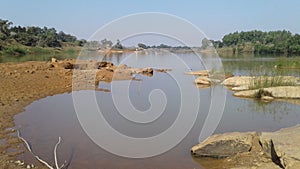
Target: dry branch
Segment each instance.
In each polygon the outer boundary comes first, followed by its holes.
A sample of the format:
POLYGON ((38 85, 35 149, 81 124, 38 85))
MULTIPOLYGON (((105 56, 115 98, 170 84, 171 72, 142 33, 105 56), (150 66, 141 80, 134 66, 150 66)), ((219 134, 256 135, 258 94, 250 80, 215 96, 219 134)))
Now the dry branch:
POLYGON ((57 153, 57 148, 61 141, 61 137, 59 137, 58 141, 55 146, 54 149, 54 156, 55 164, 56 168, 55 168, 50 165, 45 161, 43 160, 38 156, 33 153, 29 143, 22 137, 21 136, 19 130, 17 130, 17 135, 19 139, 23 141, 26 146, 26 147, 31 154, 40 162, 42 163, 50 169, 61 169, 65 166, 64 165, 63 163, 61 167, 58 166, 57 153))

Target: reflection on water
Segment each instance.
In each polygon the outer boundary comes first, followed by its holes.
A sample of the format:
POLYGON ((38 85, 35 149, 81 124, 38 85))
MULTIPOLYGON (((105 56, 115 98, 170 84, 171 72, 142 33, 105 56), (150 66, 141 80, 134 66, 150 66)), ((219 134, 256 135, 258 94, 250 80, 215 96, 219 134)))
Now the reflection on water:
POLYGON ((295 104, 287 103, 289 102, 274 101, 270 103, 264 103, 259 100, 243 98, 239 98, 232 96, 232 92, 228 92, 227 101, 223 118, 216 132, 217 133, 221 133, 235 131, 275 131, 281 128, 292 126, 299 124, 300 114, 300 106, 295 104))
MULTIPOLYGON (((59 135, 63 139, 58 151, 58 155, 61 163, 65 160, 71 160, 70 168, 123 168, 134 168, 138 169, 143 168, 155 168, 159 169, 168 168, 201 168, 197 161, 192 159, 189 149, 198 142, 199 135, 211 103, 210 99, 211 89, 203 86, 197 86, 202 89, 198 89, 193 83, 193 77, 184 75, 185 71, 203 69, 203 65, 199 65, 199 58, 188 54, 183 54, 177 55, 189 66, 189 70, 180 68, 175 62, 172 62, 172 56, 159 55, 155 56, 141 56, 133 54, 107 56, 107 60, 116 64, 125 62, 129 65, 135 67, 143 67, 154 66, 158 68, 171 68, 173 73, 178 74, 178 80, 182 80, 188 87, 191 93, 200 94, 200 109, 194 126, 182 142, 169 151, 158 156, 144 159, 132 159, 120 157, 112 154, 102 149, 91 140, 80 126, 74 108, 71 94, 65 94, 48 97, 35 102, 26 107, 26 111, 15 116, 16 127, 21 129, 22 136, 31 143, 33 151, 47 161, 53 162, 53 148, 59 135), (128 56, 134 57, 138 62, 131 62, 128 56)), ((156 121, 144 125, 131 123, 120 114, 113 103, 112 98, 112 84, 116 85, 115 95, 121 98, 125 94, 121 87, 129 82, 119 81, 111 83, 99 83, 99 89, 104 89, 108 92, 96 91, 96 98, 104 116, 113 128, 124 134, 134 137, 147 137, 156 135, 164 131, 169 128, 178 116, 178 109, 181 103, 180 96, 179 87, 170 74, 154 72, 154 77, 149 77, 137 75, 136 78, 141 80, 137 81, 131 81, 128 89, 131 102, 137 110, 144 111, 148 109, 151 105, 149 101, 149 95, 153 90, 158 89, 164 91, 168 101, 165 109, 163 113, 156 121)), ((299 105, 275 101, 267 104, 253 99, 244 99, 233 97, 231 92, 227 92, 225 108, 222 119, 215 133, 220 133, 232 131, 273 131, 285 127, 296 125, 300 120, 300 109, 299 105)), ((274 59, 270 58, 263 60, 246 60, 223 60, 226 70, 231 70, 235 74, 246 74, 252 69, 249 65, 261 63, 272 66, 274 59)), ((19 156, 23 158, 29 159, 31 155, 26 153, 19 156)), ((83 93, 91 91, 80 91, 83 93)), ((112 145, 115 141, 111 140, 112 145)))
MULTIPOLYGON (((265 74, 257 71, 262 69, 266 71, 271 73, 276 67, 278 65, 283 63, 286 65, 290 65, 290 63, 294 62, 293 58, 283 58, 279 57, 273 58, 269 57, 265 58, 259 58, 246 58, 230 59, 226 58, 222 59, 222 61, 225 71, 233 73, 235 75, 250 75, 252 74, 257 75, 261 75, 265 74)), ((277 71, 280 71, 281 76, 282 75, 287 75, 300 76, 300 69, 279 69, 278 67, 277 71)))
POLYGON ((269 103, 264 102, 260 100, 254 100, 253 102, 249 103, 249 106, 248 106, 251 111, 259 113, 262 113, 266 115, 273 115, 273 120, 277 122, 279 122, 285 118, 285 117, 289 116, 289 112, 295 112, 295 110, 292 110, 293 108, 298 106, 288 104, 290 103, 280 102, 276 102, 276 101, 269 103))

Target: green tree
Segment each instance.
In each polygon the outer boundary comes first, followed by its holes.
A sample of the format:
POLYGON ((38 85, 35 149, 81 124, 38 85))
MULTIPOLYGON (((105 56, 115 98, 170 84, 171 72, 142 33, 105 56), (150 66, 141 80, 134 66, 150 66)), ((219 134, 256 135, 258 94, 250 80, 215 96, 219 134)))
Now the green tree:
POLYGON ((119 38, 116 43, 112 48, 115 49, 123 49, 122 43, 121 45, 119 38))
POLYGON ((138 43, 138 47, 143 49, 147 49, 148 48, 145 44, 141 43, 138 43))
POLYGON ((113 44, 112 41, 108 40, 106 38, 102 40, 101 41, 101 47, 104 48, 111 48, 113 44))
POLYGON ((2 40, 6 40, 10 35, 10 27, 13 23, 7 20, 4 20, 0 19, 0 39, 2 40))
POLYGON ((202 39, 202 43, 201 47, 202 49, 206 49, 208 47, 212 46, 212 45, 211 41, 206 38, 204 38, 202 39))

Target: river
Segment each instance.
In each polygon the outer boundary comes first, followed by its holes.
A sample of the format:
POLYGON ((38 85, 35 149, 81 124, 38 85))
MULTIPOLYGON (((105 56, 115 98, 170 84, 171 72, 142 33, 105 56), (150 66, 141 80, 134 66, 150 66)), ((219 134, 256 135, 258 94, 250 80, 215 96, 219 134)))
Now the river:
MULTIPOLYGON (((95 98, 103 116, 112 128, 125 135, 136 138, 145 138, 155 136, 168 130, 181 113, 187 114, 187 118, 195 118, 195 122, 182 141, 174 147, 167 151, 153 157, 145 158, 128 158, 113 154, 97 145, 87 134, 78 119, 81 115, 76 112, 74 106, 74 96, 89 94, 94 91, 80 91, 51 96, 38 100, 27 106, 24 112, 15 116, 16 128, 20 129, 22 136, 31 144, 33 152, 54 166, 53 149, 59 136, 63 139, 58 148, 59 163, 63 163, 66 159, 69 163, 69 168, 75 169, 88 168, 122 169, 127 168, 133 169, 148 168, 154 168, 158 169, 169 168, 179 169, 186 168, 202 168, 198 162, 191 157, 189 149, 198 142, 200 132, 208 115, 210 106, 215 107, 223 106, 212 100, 212 89, 219 90, 225 93, 225 104, 224 111, 220 113, 220 121, 215 121, 216 125, 215 133, 221 133, 235 131, 273 131, 298 124, 300 120, 300 106, 282 101, 274 101, 270 103, 264 103, 257 100, 232 97, 232 92, 221 86, 216 86, 212 88, 198 89, 193 83, 194 76, 185 75, 184 72, 203 69, 206 67, 200 58, 193 54, 187 53, 178 55, 166 54, 140 55, 136 54, 121 54, 104 57, 103 60, 111 61, 115 64, 126 64, 133 67, 145 67, 166 68, 173 69, 168 73, 154 72, 152 77, 137 75, 133 81, 114 81, 110 83, 100 83, 99 88, 107 89, 112 92, 95 91, 95 98), (148 123, 138 123, 130 121, 121 115, 117 107, 127 103, 128 97, 134 108, 142 112, 149 110, 153 106, 150 98, 156 92, 163 93, 166 101, 164 109, 158 118, 148 123), (193 113, 189 112, 189 108, 181 112, 180 108, 185 103, 193 112, 195 104, 199 104, 198 112, 193 113), (199 97, 199 102, 192 97, 191 93, 199 97), (189 93, 188 97, 184 96, 183 92, 189 93)), ((221 58, 225 71, 238 75, 259 74, 259 67, 272 72, 274 65, 278 63, 278 58, 270 57, 246 58, 221 58)), ((97 123, 98 120, 92 117, 91 113, 87 110, 86 115, 91 124, 97 123)), ((288 71, 284 70, 282 74, 299 76, 299 70, 288 71)), ((32 160, 32 154, 24 153, 17 158, 32 160)), ((112 146, 125 146, 119 144, 120 140, 110 140, 112 146)), ((129 152, 134 151, 134 147, 127 147, 129 152)), ((96 125, 95 130, 101 130, 96 125)), ((283 59, 288 62, 288 58, 283 59)))

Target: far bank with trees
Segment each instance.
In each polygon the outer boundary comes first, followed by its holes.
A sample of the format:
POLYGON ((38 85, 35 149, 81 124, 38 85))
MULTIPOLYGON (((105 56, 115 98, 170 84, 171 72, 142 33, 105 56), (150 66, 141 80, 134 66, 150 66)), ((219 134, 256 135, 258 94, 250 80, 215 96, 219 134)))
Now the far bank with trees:
MULTIPOLYGON (((277 55, 284 55, 288 56, 293 55, 300 55, 300 34, 293 34, 289 31, 284 30, 280 31, 273 31, 265 32, 257 30, 252 31, 243 32, 238 32, 230 33, 224 36, 221 41, 210 40, 212 44, 217 50, 219 54, 231 54, 235 55, 249 53, 260 55, 268 54, 277 55)), ((206 45, 202 47, 206 49, 207 44, 207 39, 202 39, 202 44, 206 45)))

